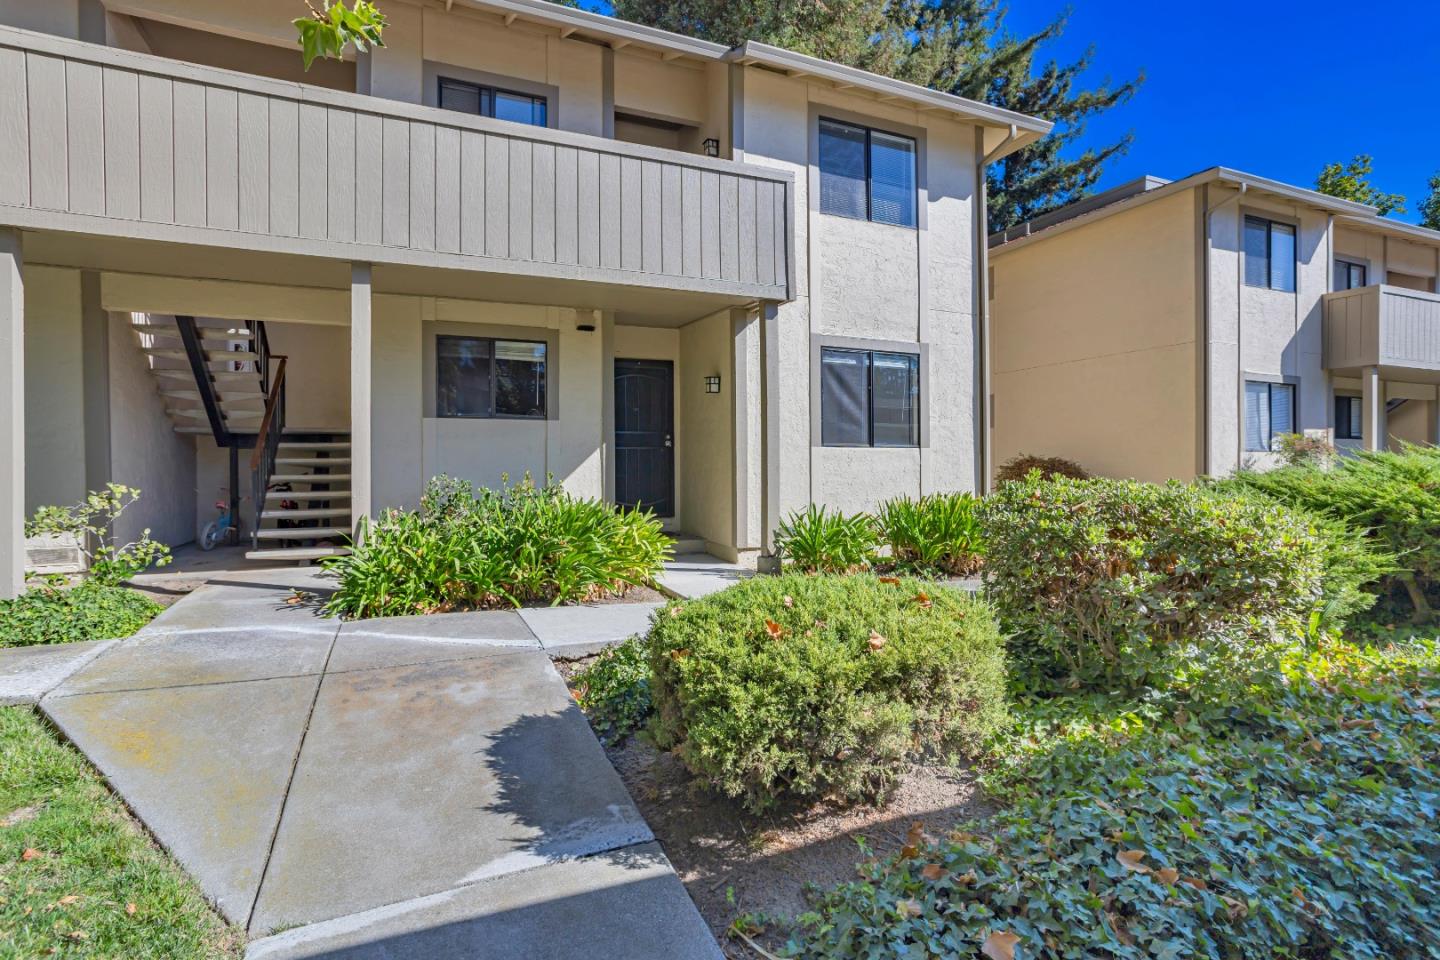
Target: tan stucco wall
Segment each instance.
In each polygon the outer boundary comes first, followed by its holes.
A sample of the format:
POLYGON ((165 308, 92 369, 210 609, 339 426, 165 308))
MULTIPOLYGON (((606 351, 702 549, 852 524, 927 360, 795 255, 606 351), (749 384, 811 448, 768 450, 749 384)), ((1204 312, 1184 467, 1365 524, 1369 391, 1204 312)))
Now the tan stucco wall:
POLYGON ((85 382, 83 369, 80 272, 72 270, 30 266, 25 272, 25 509, 27 516, 43 505, 66 505, 79 501, 86 493, 84 400, 85 382))
POLYGON ((331 429, 347 429, 350 417, 350 400, 349 333, 346 327, 298 323, 270 322, 265 327, 272 355, 287 356, 286 397, 286 424, 288 428, 331 429))
POLYGON ((1157 481, 1196 474, 1196 267, 1194 195, 1182 192, 1013 249, 993 251, 992 350, 994 405, 994 451, 997 464, 1022 453, 1068 457, 1099 474, 1157 481))
POLYGON ((735 543, 735 473, 733 344, 730 311, 724 311, 681 327, 677 333, 681 361, 677 368, 679 403, 677 413, 677 488, 680 498, 683 529, 733 554, 735 543), (721 375, 721 394, 705 394, 705 376, 721 375))

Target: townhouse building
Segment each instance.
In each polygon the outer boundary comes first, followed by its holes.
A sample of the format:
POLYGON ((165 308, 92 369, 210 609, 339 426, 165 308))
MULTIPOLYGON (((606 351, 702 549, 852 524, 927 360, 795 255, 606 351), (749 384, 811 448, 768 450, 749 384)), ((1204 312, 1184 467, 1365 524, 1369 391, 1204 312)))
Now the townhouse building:
POLYGON ((71 502, 112 480, 144 490, 116 534, 147 528, 172 545, 192 541, 219 501, 232 505, 257 558, 305 560, 336 554, 359 517, 416 504, 428 478, 446 473, 486 485, 547 476, 574 493, 647 508, 721 558, 755 558, 784 514, 811 502, 862 510, 889 496, 980 487, 986 468, 984 166, 1049 131, 1032 118, 753 42, 733 49, 535 0, 385 0, 386 47, 303 71, 290 20, 304 10, 281 0, 0 0, 0 535, 0 594, 18 591, 27 562, 22 520, 40 505, 71 502))

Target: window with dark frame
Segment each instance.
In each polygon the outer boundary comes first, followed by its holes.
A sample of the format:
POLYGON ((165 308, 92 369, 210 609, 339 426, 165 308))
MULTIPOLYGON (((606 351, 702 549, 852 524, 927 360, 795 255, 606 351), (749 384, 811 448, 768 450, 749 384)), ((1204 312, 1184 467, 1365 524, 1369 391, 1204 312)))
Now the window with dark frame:
POLYGON ((1334 288, 1336 292, 1360 288, 1368 285, 1368 269, 1367 264, 1338 259, 1334 262, 1334 288))
POLYGON ((1334 397, 1335 429, 1335 439, 1340 440, 1363 440, 1362 398, 1355 396, 1338 396, 1334 397))
POLYGON ((543 419, 547 416, 547 344, 539 342, 456 336, 438 336, 436 340, 436 416, 444 418, 498 418, 543 419))
POLYGON ((919 356, 914 354, 826 347, 821 350, 821 444, 827 446, 886 447, 915 447, 919 445, 919 356))
POLYGON ((1246 381, 1245 386, 1244 432, 1245 450, 1249 452, 1266 452, 1274 450, 1274 437, 1296 432, 1295 413, 1295 384, 1246 381))
POLYGON ((822 213, 909 227, 917 226, 917 142, 912 138, 826 118, 821 118, 819 134, 820 207, 822 213))
POLYGON ((1296 292, 1296 228, 1292 225, 1247 215, 1244 220, 1244 281, 1247 286, 1260 287, 1285 292, 1296 292))
POLYGON ((444 77, 438 80, 439 87, 438 102, 441 108, 541 127, 548 126, 546 97, 520 93, 444 77))

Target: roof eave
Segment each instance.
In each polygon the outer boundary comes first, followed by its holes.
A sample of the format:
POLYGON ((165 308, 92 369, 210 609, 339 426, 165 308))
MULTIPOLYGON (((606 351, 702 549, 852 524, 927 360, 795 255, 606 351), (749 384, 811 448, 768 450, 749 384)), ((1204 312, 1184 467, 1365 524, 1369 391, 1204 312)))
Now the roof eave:
POLYGON ((1432 244, 1440 244, 1440 231, 1432 230, 1421 226, 1388 219, 1382 216, 1366 217, 1343 215, 1337 219, 1341 224, 1370 232, 1388 234, 1432 244))
POLYGON ((839 89, 853 88, 877 95, 880 99, 901 102, 923 110, 956 115, 970 121, 1001 128, 1015 128, 1016 138, 1004 153, 1009 153, 1045 136, 1053 127, 1052 123, 1034 117, 875 74, 856 68, 830 62, 754 41, 747 41, 726 54, 725 59, 742 64, 756 63, 783 71, 789 75, 811 77, 829 81, 839 89))
POLYGON ((451 0, 472 9, 500 14, 509 20, 520 19, 557 28, 566 37, 578 34, 604 43, 615 49, 636 46, 675 56, 690 56, 709 61, 720 61, 730 50, 724 45, 702 40, 580 9, 563 7, 544 0, 451 0))

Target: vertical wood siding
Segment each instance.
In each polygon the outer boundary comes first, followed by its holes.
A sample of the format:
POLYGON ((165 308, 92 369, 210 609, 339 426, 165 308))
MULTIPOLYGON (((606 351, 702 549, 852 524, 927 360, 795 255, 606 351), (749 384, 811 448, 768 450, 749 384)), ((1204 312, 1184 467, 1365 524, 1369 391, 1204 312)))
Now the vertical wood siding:
POLYGON ((1325 361, 1328 368, 1345 369, 1379 364, 1433 370, 1440 369, 1440 296, 1390 287, 1373 286, 1325 296, 1325 361))
POLYGON ((0 48, 0 203, 117 220, 207 228, 241 234, 384 246, 514 261, 517 273, 528 263, 567 265, 673 280, 683 290, 689 281, 772 287, 777 298, 786 296, 792 198, 786 178, 738 165, 733 173, 597 138, 593 149, 544 131, 493 132, 393 115, 363 96, 342 107, 279 94, 259 83, 253 89, 218 74, 213 83, 193 70, 166 76, 164 60, 145 70, 25 48, 26 41, 6 37, 0 48))

